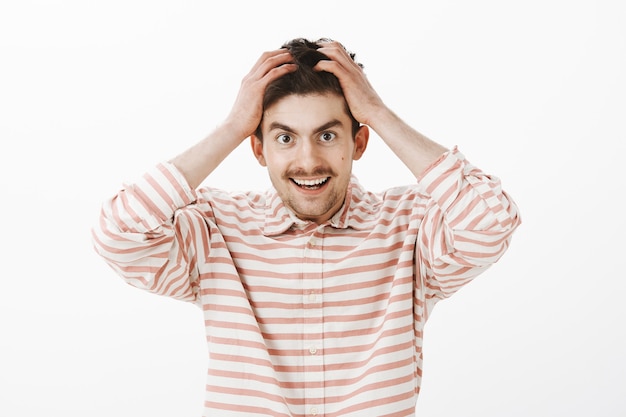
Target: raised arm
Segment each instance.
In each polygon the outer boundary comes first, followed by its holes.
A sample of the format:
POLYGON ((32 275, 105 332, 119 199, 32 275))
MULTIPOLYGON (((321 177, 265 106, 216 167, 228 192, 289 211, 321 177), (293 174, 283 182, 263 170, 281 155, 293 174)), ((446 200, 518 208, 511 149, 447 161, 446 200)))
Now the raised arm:
POLYGON ((261 120, 263 95, 267 85, 277 78, 296 68, 289 53, 283 50, 264 53, 244 79, 234 104, 225 122, 197 144, 173 159, 167 164, 160 164, 133 183, 128 184, 113 197, 104 202, 99 220, 92 233, 95 248, 108 264, 130 284, 149 291, 187 301, 195 301, 197 293, 197 272, 195 267, 198 248, 204 247, 204 252, 208 251, 205 231, 206 225, 204 216, 210 211, 208 207, 180 210, 197 202, 196 188, 219 164, 222 160, 256 129, 261 120))
POLYGON ((420 177, 425 170, 445 152, 447 148, 429 139, 411 127, 386 106, 383 101, 371 85, 362 69, 348 54, 341 44, 334 42, 330 42, 318 50, 330 58, 330 60, 322 60, 316 65, 315 69, 332 73, 339 79, 345 98, 354 117, 361 123, 371 127, 410 170, 416 178, 420 177))
POLYGON ((237 97, 231 110, 225 121, 204 139, 170 161, 183 174, 191 188, 196 188, 241 142, 252 134, 259 124, 262 116, 262 101, 266 87, 274 80, 296 69, 296 65, 291 63, 292 57, 286 50, 283 49, 264 53, 243 80, 237 97))

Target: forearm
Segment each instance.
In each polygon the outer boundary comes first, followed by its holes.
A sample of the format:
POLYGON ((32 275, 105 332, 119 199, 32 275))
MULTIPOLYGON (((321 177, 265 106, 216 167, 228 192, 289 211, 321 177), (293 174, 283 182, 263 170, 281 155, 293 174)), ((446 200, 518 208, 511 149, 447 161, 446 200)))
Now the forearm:
POLYGON ((448 149, 423 135, 411 127, 387 107, 382 107, 371 119, 369 123, 370 126, 409 169, 414 175, 417 178, 448 149))
POLYGON ((196 239, 193 234, 205 227, 205 219, 200 216, 196 210, 189 210, 183 215, 176 216, 176 212, 196 201, 196 193, 188 188, 180 173, 171 164, 158 164, 132 183, 128 183, 114 196, 103 203, 99 221, 91 231, 95 250, 129 284, 149 291, 189 301, 195 300, 193 260, 195 256, 195 246, 188 244, 196 239))
POLYGON ((197 188, 204 180, 245 138, 243 134, 237 133, 237 129, 229 122, 225 122, 219 126, 205 138, 170 161, 183 175, 187 181, 188 185, 193 189, 197 188))
POLYGON ((425 208, 418 233, 416 249, 417 253, 416 258, 420 260, 419 272, 422 278, 428 283, 424 286, 430 309, 437 300, 448 297, 499 260, 508 249, 514 232, 521 223, 521 217, 517 206, 511 197, 503 190, 499 179, 482 171, 468 162, 456 147, 447 153, 428 169, 420 179, 421 191, 431 198, 431 203, 421 205, 425 208))
POLYGON ((434 164, 420 179, 421 189, 431 198, 434 203, 423 219, 423 233, 430 238, 440 236, 439 240, 431 241, 428 259, 449 264, 462 259, 461 265, 480 265, 491 264, 500 257, 508 245, 508 240, 521 221, 518 209, 511 197, 503 190, 499 178, 484 172, 469 162, 459 150, 455 148, 434 164), (431 228, 442 232, 432 232, 431 228))

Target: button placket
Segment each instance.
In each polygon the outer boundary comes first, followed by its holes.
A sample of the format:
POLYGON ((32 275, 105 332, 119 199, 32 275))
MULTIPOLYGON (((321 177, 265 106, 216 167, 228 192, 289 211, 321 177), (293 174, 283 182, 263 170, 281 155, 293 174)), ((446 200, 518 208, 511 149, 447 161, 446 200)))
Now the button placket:
POLYGON ((323 271, 322 266, 322 245, 323 241, 315 232, 308 240, 305 246, 303 263, 304 273, 302 300, 304 309, 303 352, 305 394, 305 412, 309 415, 314 416, 323 415, 324 378, 323 371, 323 339, 322 282, 323 271))

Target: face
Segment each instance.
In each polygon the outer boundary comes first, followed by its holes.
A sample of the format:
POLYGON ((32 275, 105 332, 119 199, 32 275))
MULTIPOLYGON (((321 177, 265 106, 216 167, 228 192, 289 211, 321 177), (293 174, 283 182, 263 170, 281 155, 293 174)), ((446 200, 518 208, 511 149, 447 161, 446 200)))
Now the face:
POLYGON ((343 97, 333 94, 322 95, 288 95, 264 111, 262 125, 263 141, 253 135, 251 143, 254 153, 261 165, 266 166, 272 183, 285 205, 291 209, 299 218, 321 224, 330 219, 341 207, 344 203, 352 169, 352 161, 360 158, 366 147, 369 135, 368 127, 362 126, 353 138, 351 120, 347 113, 343 97))

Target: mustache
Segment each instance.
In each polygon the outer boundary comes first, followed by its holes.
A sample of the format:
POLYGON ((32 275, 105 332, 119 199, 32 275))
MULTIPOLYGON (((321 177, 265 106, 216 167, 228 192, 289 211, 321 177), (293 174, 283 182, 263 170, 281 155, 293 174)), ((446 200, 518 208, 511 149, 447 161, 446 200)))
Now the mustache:
POLYGON ((311 171, 307 171, 302 169, 298 169, 287 171, 284 175, 285 178, 300 177, 329 177, 336 176, 336 173, 332 169, 326 168, 318 168, 311 171))

